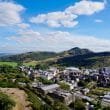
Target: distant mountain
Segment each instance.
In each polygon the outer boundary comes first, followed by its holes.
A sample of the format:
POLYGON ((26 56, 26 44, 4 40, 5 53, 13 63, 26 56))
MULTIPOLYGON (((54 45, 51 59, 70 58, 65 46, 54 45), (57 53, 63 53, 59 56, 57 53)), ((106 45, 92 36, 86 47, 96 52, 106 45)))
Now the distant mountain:
POLYGON ((0 53, 0 57, 6 56, 9 55, 13 55, 10 53, 0 53))
POLYGON ((74 48, 73 48, 69 50, 58 53, 52 52, 30 52, 21 54, 5 56, 4 57, 0 57, 0 61, 6 61, 21 62, 21 61, 24 62, 39 61, 39 63, 44 63, 52 65, 70 66, 83 67, 90 67, 90 68, 92 67, 97 68, 103 66, 110 66, 110 52, 102 52, 96 53, 92 51, 87 49, 83 49, 76 47, 74 48))
POLYGON ((58 57, 59 58, 67 56, 72 56, 70 55, 74 56, 87 54, 92 52, 87 49, 81 49, 77 47, 74 48, 70 49, 70 50, 58 53, 52 52, 30 52, 19 54, 14 55, 10 55, 3 57, 0 58, 1 61, 11 61, 18 62, 20 61, 27 62, 35 60, 34 61, 44 60, 50 58, 54 58, 58 57))
POLYGON ((110 52, 101 52, 99 53, 89 53, 87 54, 74 56, 74 55, 69 56, 58 59, 55 63, 56 64, 66 66, 71 66, 84 67, 88 67, 92 68, 90 67, 96 68, 106 66, 110 66, 110 52))
POLYGON ((35 60, 38 61, 40 60, 44 60, 51 57, 55 57, 56 55, 56 53, 52 52, 27 52, 29 53, 24 53, 20 54, 12 55, 5 56, 0 58, 0 61, 8 61, 19 62, 24 61, 22 62, 27 62, 35 60))
POLYGON ((66 56, 73 56, 82 55, 90 53, 95 53, 93 52, 88 49, 82 49, 78 47, 74 47, 76 48, 73 48, 69 50, 59 53, 59 55, 66 56))

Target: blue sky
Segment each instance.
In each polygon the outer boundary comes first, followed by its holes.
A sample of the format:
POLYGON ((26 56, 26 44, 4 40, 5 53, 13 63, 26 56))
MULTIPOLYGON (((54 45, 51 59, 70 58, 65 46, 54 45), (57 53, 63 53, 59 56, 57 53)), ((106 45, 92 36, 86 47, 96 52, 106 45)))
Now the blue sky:
POLYGON ((110 30, 109 32, 110 26, 110 22, 109 24, 110 16, 110 0, 57 0, 0 0, 0 49, 0 53, 4 52, 9 53, 15 53, 31 51, 55 51, 57 52, 69 49, 75 47, 87 48, 97 52, 102 51, 110 51, 110 30))

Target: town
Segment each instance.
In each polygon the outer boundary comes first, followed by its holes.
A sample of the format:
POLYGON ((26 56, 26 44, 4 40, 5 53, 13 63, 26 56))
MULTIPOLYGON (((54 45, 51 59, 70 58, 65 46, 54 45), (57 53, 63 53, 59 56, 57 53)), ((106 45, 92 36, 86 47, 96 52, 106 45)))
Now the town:
MULTIPOLYGON (((110 88, 109 90, 110 82, 110 67, 105 67, 98 69, 81 69, 74 67, 66 67, 62 70, 57 69, 59 68, 53 67, 48 67, 50 68, 46 70, 42 70, 38 68, 37 69, 35 68, 24 66, 20 66, 21 71, 26 74, 25 75, 25 76, 30 78, 32 81, 29 85, 42 96, 46 95, 50 97, 55 100, 62 102, 68 106, 72 104, 70 103, 74 103, 72 106, 75 106, 75 102, 78 99, 83 101, 85 106, 86 110, 94 110, 96 104, 99 103, 101 105, 106 107, 109 106, 110 100, 110 88)), ((25 83, 19 82, 20 85, 24 86, 27 84, 25 83)))

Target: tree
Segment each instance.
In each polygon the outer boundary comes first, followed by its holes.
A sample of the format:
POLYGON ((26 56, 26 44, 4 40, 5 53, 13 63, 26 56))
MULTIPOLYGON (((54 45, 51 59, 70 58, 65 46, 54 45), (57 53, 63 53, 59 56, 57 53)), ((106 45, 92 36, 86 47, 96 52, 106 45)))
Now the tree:
MULTIPOLYGON (((96 105, 95 106, 95 110, 101 109, 102 110, 101 101, 98 101, 96 105)), ((108 109, 107 108, 107 110, 108 110, 108 109)))
POLYGON ((82 80, 81 79, 78 83, 78 86, 83 87, 87 86, 86 85, 86 82, 82 80))
POLYGON ((108 107, 104 107, 103 110, 110 110, 110 106, 106 106, 108 107))
POLYGON ((53 106, 54 110, 68 110, 68 107, 62 103, 57 101, 55 101, 53 106))
POLYGON ((70 85, 69 85, 65 83, 59 83, 61 89, 68 90, 70 90, 70 85))
POLYGON ((41 106, 40 109, 41 110, 53 110, 52 107, 48 106, 50 105, 45 104, 41 106))
POLYGON ((52 80, 48 80, 48 79, 41 77, 39 77, 36 79, 44 84, 53 84, 53 81, 52 80))
POLYGON ((37 64, 35 67, 37 70, 42 69, 40 70, 44 70, 48 69, 48 65, 46 64, 37 64))
POLYGON ((71 103, 70 106, 71 108, 75 108, 75 110, 85 110, 85 106, 84 102, 80 99, 76 99, 76 101, 71 103))

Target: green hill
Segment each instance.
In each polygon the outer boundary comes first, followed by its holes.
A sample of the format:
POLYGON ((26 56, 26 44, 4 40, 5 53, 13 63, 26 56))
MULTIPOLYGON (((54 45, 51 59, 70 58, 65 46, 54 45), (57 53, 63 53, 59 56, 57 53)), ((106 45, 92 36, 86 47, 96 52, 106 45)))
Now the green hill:
POLYGON ((69 56, 61 58, 57 60, 56 64, 64 66, 70 66, 85 67, 91 67, 89 68, 93 67, 96 68, 104 66, 110 66, 110 52, 103 52, 99 53, 90 53, 82 55, 74 56, 69 56))
POLYGON ((70 50, 58 53, 52 52, 29 52, 21 54, 12 55, 1 57, 0 56, 0 61, 9 61, 14 62, 12 61, 16 62, 23 61, 23 62, 36 61, 44 60, 49 58, 62 57, 73 55, 75 56, 79 55, 88 54, 86 53, 90 53, 92 52, 86 49, 81 49, 77 47, 74 48, 70 50))
POLYGON ((83 49, 76 47, 74 48, 73 48, 69 50, 58 53, 52 52, 30 52, 21 54, 13 55, 2 57, 0 57, 0 61, 4 61, 19 62, 24 62, 30 64, 28 65, 35 63, 34 65, 40 63, 44 63, 52 65, 70 66, 85 67, 94 67, 96 68, 104 66, 110 66, 110 52, 104 52, 96 53, 91 51, 87 49, 83 49))
POLYGON ((10 62, 8 61, 13 62, 29 62, 34 60, 39 61, 40 60, 44 60, 51 57, 55 57, 56 55, 56 53, 52 52, 29 52, 27 53, 19 54, 6 56, 2 57, 0 57, 0 61, 6 61, 10 62))

